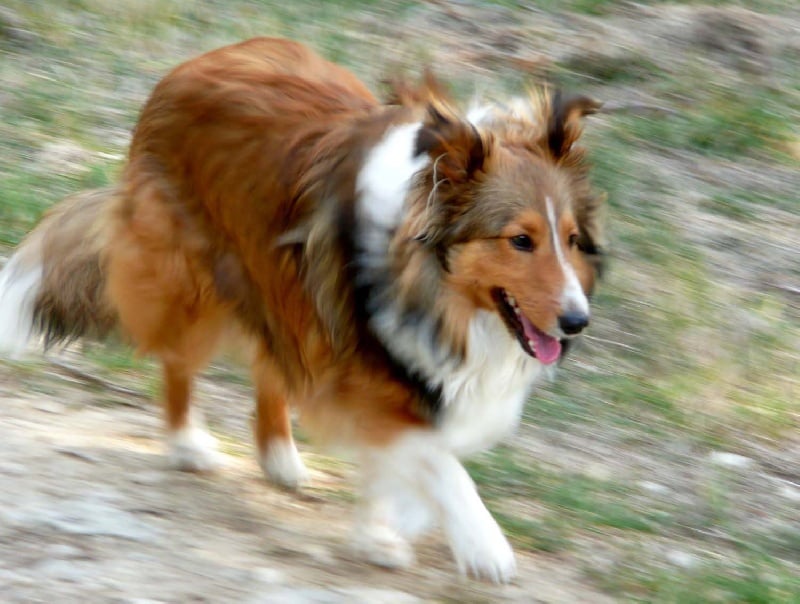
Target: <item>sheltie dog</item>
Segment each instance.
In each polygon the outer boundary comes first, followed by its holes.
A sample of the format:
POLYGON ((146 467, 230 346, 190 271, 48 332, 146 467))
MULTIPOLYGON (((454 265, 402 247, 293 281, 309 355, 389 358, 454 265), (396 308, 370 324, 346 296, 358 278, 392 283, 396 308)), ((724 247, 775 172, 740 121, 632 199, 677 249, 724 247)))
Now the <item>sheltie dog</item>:
POLYGON ((503 583, 515 575, 515 555, 458 459, 493 445, 516 428, 526 396, 544 368, 559 361, 566 343, 586 327, 602 241, 602 197, 591 190, 580 139, 581 117, 599 106, 585 97, 564 98, 541 91, 508 105, 488 104, 460 114, 431 76, 418 86, 398 83, 390 100, 381 102, 352 74, 293 41, 259 38, 216 50, 177 67, 158 84, 141 113, 120 182, 111 188, 78 194, 56 206, 16 251, 0 275, 0 344, 9 351, 39 332, 47 344, 119 330, 143 352, 157 356, 163 364, 167 437, 170 463, 181 470, 209 471, 220 462, 214 439, 190 409, 192 381, 209 361, 226 327, 236 325, 254 344, 252 371, 256 394, 254 430, 260 465, 269 481, 291 488, 304 483, 308 475, 292 439, 290 411, 296 408, 307 431, 322 442, 352 449, 364 480, 353 538, 355 550, 372 563, 398 569, 414 562, 410 539, 435 523, 443 529, 460 572, 503 583))

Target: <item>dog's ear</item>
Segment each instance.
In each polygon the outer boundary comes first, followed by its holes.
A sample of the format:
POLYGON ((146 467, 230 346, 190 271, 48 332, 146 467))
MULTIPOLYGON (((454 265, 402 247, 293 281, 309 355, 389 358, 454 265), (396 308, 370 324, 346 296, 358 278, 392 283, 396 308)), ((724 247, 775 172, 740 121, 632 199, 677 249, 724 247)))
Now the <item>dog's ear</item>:
POLYGON ((383 83, 389 88, 385 103, 391 105, 400 105, 408 107, 423 107, 437 99, 443 100, 451 98, 445 87, 437 78, 431 68, 425 67, 420 82, 413 82, 401 74, 385 79, 383 83))
POLYGON ((427 114, 416 140, 416 155, 429 154, 434 165, 434 181, 450 189, 471 181, 482 170, 489 155, 491 140, 487 137, 482 136, 472 124, 459 118, 444 105, 429 101, 427 108, 427 114))
POLYGON ((603 103, 584 96, 577 96, 565 97, 557 90, 551 102, 547 133, 547 145, 554 158, 559 159, 568 153, 581 134, 582 130, 580 118, 597 112, 603 103))
POLYGON ((427 114, 416 140, 417 155, 426 154, 432 159, 428 173, 430 191, 424 202, 421 227, 416 239, 434 251, 444 269, 448 271, 447 250, 450 245, 459 239, 462 223, 458 219, 474 204, 475 184, 480 181, 487 170, 487 163, 490 158, 493 140, 490 136, 481 134, 473 124, 459 117, 446 106, 440 103, 432 102, 427 105, 427 114))

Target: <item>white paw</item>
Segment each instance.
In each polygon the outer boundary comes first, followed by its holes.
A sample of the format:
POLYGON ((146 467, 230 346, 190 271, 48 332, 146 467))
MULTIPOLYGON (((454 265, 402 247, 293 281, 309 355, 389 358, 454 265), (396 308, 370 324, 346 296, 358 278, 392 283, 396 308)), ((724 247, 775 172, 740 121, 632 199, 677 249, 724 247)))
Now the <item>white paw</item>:
POLYGON ((406 569, 414 564, 415 558, 411 545, 397 533, 388 526, 379 524, 357 526, 352 543, 352 547, 355 554, 360 558, 381 567, 391 569, 406 569))
POLYGON ((467 574, 479 579, 497 583, 508 583, 516 574, 516 564, 514 552, 501 530, 489 515, 487 523, 476 524, 467 534, 450 535, 451 541, 451 546, 459 571, 463 574, 467 574))
POLYGON ((167 454, 169 466, 177 470, 196 472, 205 472, 212 471, 224 465, 224 458, 217 448, 217 439, 205 430, 195 427, 186 427, 170 434, 167 439, 168 452, 167 454))
POLYGON ((267 479, 276 485, 291 489, 296 489, 309 482, 309 474, 293 442, 285 439, 274 439, 267 444, 266 449, 259 457, 259 463, 267 479))

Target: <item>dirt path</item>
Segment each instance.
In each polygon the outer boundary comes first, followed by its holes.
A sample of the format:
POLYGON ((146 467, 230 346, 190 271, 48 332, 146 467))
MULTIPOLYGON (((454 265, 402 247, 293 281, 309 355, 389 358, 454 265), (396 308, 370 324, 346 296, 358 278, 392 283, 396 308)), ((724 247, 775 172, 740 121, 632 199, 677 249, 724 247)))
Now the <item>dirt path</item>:
POLYGON ((435 601, 470 602, 604 602, 608 598, 590 588, 571 565, 557 556, 519 554, 520 575, 513 585, 499 588, 457 578, 447 549, 440 537, 432 537, 420 547, 418 566, 408 573, 387 572, 353 561, 346 547, 352 498, 349 467, 305 452, 313 471, 314 485, 300 496, 276 490, 263 481, 250 451, 246 426, 251 403, 241 394, 227 394, 206 382, 200 396, 213 427, 223 425, 225 446, 231 453, 226 471, 206 477, 167 470, 161 453, 160 424, 156 406, 118 395, 71 382, 45 366, 35 373, 0 366, 0 397, 3 401, 3 420, 0 429, 0 600, 6 602, 192 602, 403 603, 435 601))

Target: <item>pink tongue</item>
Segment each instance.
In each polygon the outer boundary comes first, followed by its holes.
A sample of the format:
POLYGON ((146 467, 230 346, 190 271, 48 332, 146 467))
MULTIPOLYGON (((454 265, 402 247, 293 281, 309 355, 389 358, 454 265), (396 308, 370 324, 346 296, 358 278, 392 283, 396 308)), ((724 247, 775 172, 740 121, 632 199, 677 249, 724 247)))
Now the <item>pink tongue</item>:
POLYGON ((533 344, 533 348, 537 358, 542 363, 548 365, 557 361, 561 353, 561 342, 556 338, 554 338, 543 332, 533 325, 523 314, 519 315, 526 336, 533 344))

